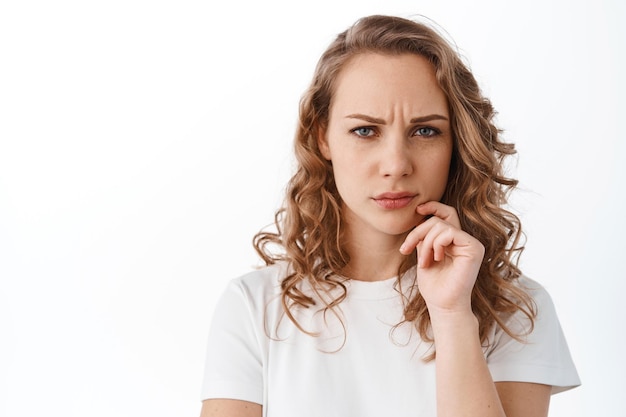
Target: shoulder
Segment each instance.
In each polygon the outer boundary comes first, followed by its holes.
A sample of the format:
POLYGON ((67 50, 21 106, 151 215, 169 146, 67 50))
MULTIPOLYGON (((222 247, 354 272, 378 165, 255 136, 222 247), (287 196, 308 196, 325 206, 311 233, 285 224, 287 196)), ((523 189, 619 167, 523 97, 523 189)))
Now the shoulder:
POLYGON ((556 314, 552 297, 543 285, 523 274, 517 281, 517 286, 528 294, 532 301, 536 310, 537 318, 544 316, 554 316, 556 319, 556 314))
POLYGON ((541 323, 547 324, 553 321, 558 321, 552 298, 549 293, 543 285, 525 275, 522 275, 513 282, 514 287, 522 292, 517 294, 513 293, 513 298, 519 307, 514 313, 501 313, 500 317, 507 330, 506 332, 499 324, 495 329, 495 336, 511 333, 523 338, 530 336, 533 331, 537 329, 537 325, 541 323), (522 294, 528 297, 529 298, 522 298, 522 294))
POLYGON ((271 286, 282 280, 288 272, 288 265, 284 262, 274 264, 257 268, 231 280, 231 284, 248 288, 254 287, 258 288, 260 287, 271 286))
POLYGON ((492 341, 486 353, 487 359, 494 381, 510 381, 540 383, 553 386, 553 393, 568 389, 581 384, 578 376, 550 294, 542 285, 526 276, 522 276, 517 281, 517 285, 529 295, 534 305, 536 316, 532 320, 525 314, 519 310, 505 320, 508 332, 498 326, 494 333, 492 341))
POLYGON ((243 298, 247 304, 258 305, 262 305, 281 294, 281 283, 287 274, 289 269, 287 263, 282 262, 267 266, 251 271, 231 280, 228 284, 225 291, 226 294, 236 295, 243 298))
POLYGON ((281 297, 281 282, 287 271, 286 264, 276 264, 274 265, 260 268, 230 280, 219 298, 213 313, 212 326, 214 332, 222 331, 226 333, 237 331, 253 333, 258 330, 252 330, 263 326, 263 321, 269 306, 281 305, 281 303, 271 303, 281 297))

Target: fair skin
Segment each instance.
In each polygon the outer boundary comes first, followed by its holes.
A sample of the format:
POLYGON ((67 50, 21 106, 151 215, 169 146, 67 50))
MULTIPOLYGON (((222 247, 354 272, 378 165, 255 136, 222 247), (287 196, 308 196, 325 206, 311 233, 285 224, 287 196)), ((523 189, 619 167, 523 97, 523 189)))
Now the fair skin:
MULTIPOLYGON (((380 280, 394 276, 404 257, 417 251, 417 278, 420 291, 428 307, 437 354, 436 359, 437 417, 475 416, 547 417, 551 387, 545 385, 515 382, 493 382, 483 354, 478 332, 478 322, 471 309, 471 294, 485 250, 480 242, 461 229, 458 215, 454 209, 438 202, 445 191, 453 145, 446 96, 439 87, 431 63, 417 55, 392 56, 368 53, 356 56, 347 63, 339 75, 331 104, 327 131, 318 139, 322 155, 332 163, 335 182, 342 198, 347 248, 351 261, 343 274, 353 279, 380 280)), ((261 405, 236 400, 217 399, 204 401, 201 417, 262 416, 261 405)))
POLYGON ((423 59, 416 56, 400 59, 379 55, 369 54, 356 56, 347 63, 337 79, 337 87, 331 103, 328 126, 325 136, 320 139, 320 149, 324 157, 332 163, 335 182, 343 201, 342 211, 347 235, 346 246, 352 260, 344 274, 350 278, 369 281, 389 278, 396 275, 398 267, 404 256, 398 250, 409 231, 423 220, 424 216, 416 210, 420 204, 439 200, 445 191, 452 152, 452 137, 450 129, 447 99, 434 80, 432 71, 425 73, 423 59))

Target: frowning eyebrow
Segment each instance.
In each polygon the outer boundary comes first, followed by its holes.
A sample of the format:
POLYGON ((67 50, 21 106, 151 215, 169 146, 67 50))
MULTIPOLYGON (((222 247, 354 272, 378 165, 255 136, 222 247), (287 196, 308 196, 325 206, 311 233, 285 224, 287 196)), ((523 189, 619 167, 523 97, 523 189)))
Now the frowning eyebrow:
MULTIPOLYGON (((386 124, 385 120, 362 114, 352 114, 345 117, 347 118, 358 119, 363 120, 369 123, 382 125, 386 124)), ((443 120, 447 121, 449 119, 443 115, 437 114, 433 114, 424 116, 410 119, 410 123, 421 123, 436 120, 443 120)))

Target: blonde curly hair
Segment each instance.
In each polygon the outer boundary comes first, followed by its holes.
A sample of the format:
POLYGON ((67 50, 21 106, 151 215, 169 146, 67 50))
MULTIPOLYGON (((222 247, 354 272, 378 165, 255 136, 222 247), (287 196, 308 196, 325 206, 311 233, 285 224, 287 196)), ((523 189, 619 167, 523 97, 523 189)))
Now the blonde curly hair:
MULTIPOLYGON (((295 138, 296 171, 288 185, 284 205, 275 215, 275 231, 261 231, 254 238, 254 246, 267 266, 283 260, 290 264, 290 272, 281 282, 283 308, 287 316, 300 330, 309 333, 296 321, 293 308, 314 306, 317 302, 301 290, 300 281, 307 281, 316 294, 335 294, 332 298, 316 297, 324 304, 323 308, 331 310, 345 299, 347 290, 340 275, 350 260, 343 246, 341 200, 335 184, 331 164, 321 155, 317 140, 327 127, 331 100, 337 77, 347 61, 356 55, 369 52, 392 55, 415 54, 425 57, 434 67, 439 85, 448 99, 454 145, 448 184, 441 202, 455 208, 459 215, 462 229, 479 240, 485 246, 485 254, 472 295, 472 308, 478 320, 481 341, 485 343, 489 331, 495 323, 512 336, 520 338, 506 327, 505 318, 519 310, 533 322, 536 312, 532 300, 515 281, 522 275, 516 263, 523 248, 520 244, 521 226, 518 218, 504 208, 510 191, 517 185, 517 180, 505 177, 502 160, 515 153, 514 145, 501 141, 499 129, 493 123, 495 112, 489 100, 483 96, 475 79, 453 47, 435 30, 428 25, 399 17, 383 16, 369 16, 361 19, 334 40, 320 58, 311 84, 301 99, 299 122, 295 138), (276 245, 283 249, 278 253, 269 249, 276 245)), ((433 341, 429 334, 430 320, 427 307, 419 292, 411 291, 410 297, 404 296, 404 322, 413 322, 423 339, 433 341)), ((398 279, 417 262, 414 255, 406 257, 399 269, 398 279)))

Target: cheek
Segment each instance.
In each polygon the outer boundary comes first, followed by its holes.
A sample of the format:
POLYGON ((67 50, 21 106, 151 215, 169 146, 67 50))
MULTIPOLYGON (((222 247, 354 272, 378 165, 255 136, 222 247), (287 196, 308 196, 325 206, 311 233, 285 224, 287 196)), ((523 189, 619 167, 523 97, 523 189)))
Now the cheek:
POLYGON ((354 170, 351 171, 349 163, 344 159, 346 158, 337 157, 332 160, 332 171, 334 178, 336 184, 338 188, 350 188, 350 184, 353 180, 354 174, 354 170))
POLYGON ((350 195, 354 195, 363 189, 364 184, 370 176, 363 162, 350 156, 349 152, 336 152, 333 154, 332 167, 332 172, 337 189, 344 199, 350 195))
POLYGON ((431 160, 429 168, 430 178, 432 185, 432 192, 436 194, 439 200, 442 197, 446 190, 449 178, 451 163, 451 152, 444 152, 431 160))

